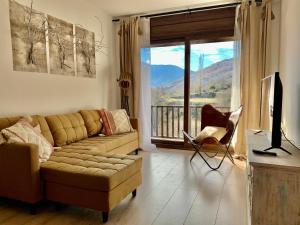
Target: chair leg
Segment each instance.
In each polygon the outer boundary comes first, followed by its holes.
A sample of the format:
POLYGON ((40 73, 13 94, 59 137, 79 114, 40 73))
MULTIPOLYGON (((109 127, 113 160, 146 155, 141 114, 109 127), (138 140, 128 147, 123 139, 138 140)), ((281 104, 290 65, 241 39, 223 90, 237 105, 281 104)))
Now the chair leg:
POLYGON ((195 150, 195 151, 190 160, 190 163, 198 152, 199 155, 199 151, 201 150, 202 145, 198 148, 193 145, 193 146, 195 150))
POLYGON ((56 211, 60 211, 63 207, 63 204, 58 202, 56 202, 54 203, 55 209, 56 211))
MULTIPOLYGON (((201 153, 200 150, 201 152, 202 145, 199 145, 195 143, 191 136, 187 134, 187 133, 183 131, 184 136, 187 138, 192 145, 195 150, 195 151, 190 160, 190 162, 191 162, 193 158, 194 158, 196 154, 200 154, 199 155, 204 161, 209 168, 213 170, 218 170, 222 164, 226 156, 230 158, 231 157, 226 155, 231 153, 228 152, 229 148, 231 141, 230 141, 228 146, 226 146, 226 150, 222 158, 222 159, 219 164, 215 167, 211 166, 209 163, 201 153)), ((210 158, 214 157, 219 153, 217 153, 212 156, 208 158, 210 158)), ((208 155, 205 153, 204 151, 205 155, 208 155)))
POLYGON ((102 219, 103 223, 106 223, 108 220, 109 216, 109 212, 102 212, 102 219))
MULTIPOLYGON (((200 146, 200 147, 195 144, 192 144, 195 150, 195 153, 193 154, 197 154, 198 153, 199 155, 204 161, 208 167, 212 170, 218 170, 222 164, 226 156, 228 157, 227 154, 230 154, 228 150, 228 147, 226 150, 224 154, 220 163, 215 167, 211 166, 210 164, 201 153, 200 151, 202 146, 200 146)), ((194 158, 194 155, 193 156, 194 158)))
POLYGON ((37 204, 30 204, 30 214, 32 215, 36 215, 37 204))
POLYGON ((234 159, 229 151, 227 156, 233 164, 235 164, 234 159))
POLYGON ((209 163, 200 152, 200 151, 197 152, 199 155, 210 169, 215 170, 216 170, 221 166, 219 165, 220 166, 213 168, 215 167, 212 167, 209 163))
POLYGON ((190 157, 190 162, 191 162, 197 153, 197 150, 195 150, 195 151, 191 158, 190 157))
POLYGON ((132 194, 133 198, 136 197, 137 192, 136 188, 135 190, 133 190, 132 194))
POLYGON ((209 153, 204 152, 205 155, 209 158, 213 158, 217 156, 219 152, 218 150, 217 152, 212 155, 207 154, 209 153))

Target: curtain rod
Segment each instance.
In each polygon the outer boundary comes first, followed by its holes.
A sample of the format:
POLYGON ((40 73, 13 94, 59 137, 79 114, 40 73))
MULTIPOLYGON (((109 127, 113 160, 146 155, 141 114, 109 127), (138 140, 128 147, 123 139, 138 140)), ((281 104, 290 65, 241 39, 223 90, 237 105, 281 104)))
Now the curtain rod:
MULTIPOLYGON (((194 8, 190 9, 178 10, 166 12, 160 13, 158 13, 150 14, 139 16, 143 18, 145 17, 149 18, 154 17, 164 16, 177 14, 188 13, 189 13, 197 11, 202 11, 214 9, 229 7, 233 7, 238 5, 242 2, 236 2, 234 3, 223 4, 221 5, 209 6, 194 8)), ((117 22, 121 19, 114 19, 111 21, 116 22, 117 22)))

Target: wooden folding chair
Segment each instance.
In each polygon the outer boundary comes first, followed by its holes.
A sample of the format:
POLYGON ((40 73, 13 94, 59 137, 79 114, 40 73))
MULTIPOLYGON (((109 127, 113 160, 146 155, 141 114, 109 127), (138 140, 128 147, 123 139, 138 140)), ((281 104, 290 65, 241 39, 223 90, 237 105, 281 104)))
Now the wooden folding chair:
POLYGON ((229 132, 230 136, 227 142, 222 144, 221 140, 216 139, 214 136, 209 136, 205 138, 199 142, 194 138, 184 131, 183 130, 183 134, 192 145, 195 150, 195 151, 190 160, 190 162, 192 161, 196 154, 198 154, 204 161, 208 166, 210 169, 215 170, 219 169, 223 162, 225 158, 227 156, 234 165, 234 160, 229 150, 234 135, 241 115, 243 108, 241 105, 237 110, 230 113, 227 124, 227 132, 229 132), (212 155, 207 154, 209 153, 203 152, 201 151, 204 144, 211 143, 212 143, 212 139, 215 145, 216 144, 218 149, 217 152, 212 155), (224 154, 220 162, 216 167, 212 166, 204 156, 203 153, 209 158, 213 158, 219 154, 221 152, 225 153, 224 154), (225 150, 224 152, 224 148, 225 146, 225 150))

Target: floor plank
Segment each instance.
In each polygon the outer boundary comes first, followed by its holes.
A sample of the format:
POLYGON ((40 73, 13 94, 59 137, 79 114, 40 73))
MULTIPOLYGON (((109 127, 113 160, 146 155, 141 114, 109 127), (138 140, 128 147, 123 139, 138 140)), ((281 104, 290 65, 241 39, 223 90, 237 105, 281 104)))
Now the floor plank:
MULTIPOLYGON (((111 213, 107 225, 224 225, 246 225, 246 195, 245 166, 244 162, 237 161, 236 165, 232 165, 230 161, 226 160, 219 171, 211 171, 198 156, 190 164, 191 151, 173 150, 160 149, 159 151, 153 152, 141 152, 143 159, 143 182, 139 189, 135 199, 130 195, 121 202, 111 213)), ((52 203, 45 202, 40 205, 37 215, 30 215, 26 204, 10 200, 0 198, 0 225, 53 225, 60 224, 67 225, 71 224, 82 225, 94 225, 101 224, 101 213, 93 210, 80 208, 75 206, 66 206, 56 212, 52 203)))
POLYGON ((245 167, 237 165, 232 171, 225 183, 219 208, 217 216, 216 225, 238 225, 247 223, 246 219, 247 217, 246 206, 245 201, 246 203, 246 188, 245 167))

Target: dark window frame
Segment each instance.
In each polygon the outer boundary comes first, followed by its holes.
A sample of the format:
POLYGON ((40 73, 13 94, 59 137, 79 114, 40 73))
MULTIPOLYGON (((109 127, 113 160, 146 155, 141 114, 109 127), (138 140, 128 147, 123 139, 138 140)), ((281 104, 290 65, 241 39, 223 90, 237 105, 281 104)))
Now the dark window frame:
MULTIPOLYGON (((151 47, 157 47, 170 46, 178 44, 184 44, 185 48, 185 57, 184 80, 184 122, 183 127, 184 127, 183 131, 189 132, 189 125, 190 93, 190 54, 191 44, 209 43, 218 42, 230 41, 234 41, 234 24, 232 30, 228 32, 228 30, 224 32, 212 32, 212 36, 206 34, 204 35, 199 34, 195 35, 191 35, 189 34, 184 37, 173 37, 169 39, 151 40, 151 47)), ((190 149, 191 145, 187 143, 187 139, 181 140, 173 140, 175 141, 169 139, 165 140, 164 139, 152 138, 150 141, 158 147, 170 148, 181 149, 190 149)))

